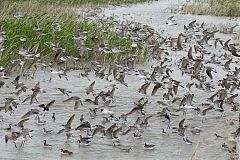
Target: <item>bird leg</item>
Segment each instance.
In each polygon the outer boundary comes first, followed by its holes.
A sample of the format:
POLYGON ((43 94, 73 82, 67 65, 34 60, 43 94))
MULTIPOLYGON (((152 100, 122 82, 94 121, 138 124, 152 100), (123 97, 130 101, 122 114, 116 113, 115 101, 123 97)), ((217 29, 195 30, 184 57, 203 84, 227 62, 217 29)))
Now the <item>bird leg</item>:
POLYGON ((16 142, 14 140, 13 144, 14 143, 15 148, 17 148, 16 142))
POLYGON ((21 144, 21 147, 24 147, 25 141, 24 139, 21 144))

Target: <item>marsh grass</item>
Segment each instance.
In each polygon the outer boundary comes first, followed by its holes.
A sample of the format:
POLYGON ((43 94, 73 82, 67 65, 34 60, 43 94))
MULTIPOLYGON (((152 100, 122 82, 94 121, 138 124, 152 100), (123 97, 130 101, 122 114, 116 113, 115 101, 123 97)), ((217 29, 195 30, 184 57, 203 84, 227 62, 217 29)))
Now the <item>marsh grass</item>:
POLYGON ((182 6, 181 11, 183 13, 187 13, 203 15, 205 14, 218 16, 222 16, 239 17, 240 15, 240 1, 238 0, 199 0, 201 1, 190 3, 186 3, 186 4, 182 6))
POLYGON ((1 2, 0 17, 0 26, 2 26, 7 38, 3 45, 5 50, 1 53, 0 61, 0 65, 5 65, 9 64, 11 60, 18 59, 25 59, 18 53, 21 48, 27 49, 38 45, 37 51, 41 56, 41 60, 51 61, 53 58, 55 53, 45 42, 52 42, 66 50, 61 56, 72 56, 80 58, 81 63, 92 60, 98 60, 104 62, 116 61, 122 58, 124 54, 128 53, 139 54, 140 59, 144 59, 146 52, 143 52, 141 47, 132 50, 131 43, 132 43, 130 37, 122 38, 117 30, 116 30, 114 25, 112 25, 96 22, 91 22, 82 18, 79 18, 74 11, 66 7, 50 5, 39 3, 39 1, 26 1, 19 3, 16 0, 13 4, 11 1, 5 2, 1 2), (78 30, 83 31, 88 33, 88 35, 84 46, 88 48, 93 48, 96 42, 91 39, 96 29, 97 28, 101 28, 100 32, 97 32, 98 42, 107 41, 111 50, 114 46, 119 46, 121 51, 120 53, 112 53, 111 51, 108 53, 100 52, 86 52, 85 56, 80 56, 79 51, 73 38, 73 36, 78 30), (39 31, 45 34, 40 37, 36 37, 36 31, 33 30, 33 25, 37 24, 42 29, 39 31), (58 22, 61 26, 61 32, 52 32, 52 24, 54 24, 58 22), (16 11, 23 13, 24 17, 17 19, 12 16, 16 11), (20 41, 20 38, 27 38, 24 42, 20 41))
MULTIPOLYGON (((151 0, 1 0, 4 1, 8 1, 12 3, 16 2, 19 3, 33 1, 37 1, 39 3, 46 5, 69 6, 75 6, 90 5, 115 5, 128 4, 139 3, 149 1, 151 0)), ((0 3, 1 5, 1 1, 0 3)))
MULTIPOLYGON (((51 48, 45 42, 52 42, 55 44, 57 44, 66 51, 61 56, 69 56, 80 57, 79 51, 73 39, 73 36, 77 30, 88 32, 88 37, 85 43, 85 47, 90 48, 94 47, 95 44, 91 38, 92 35, 95 31, 97 24, 90 22, 84 20, 78 21, 71 17, 64 21, 58 21, 55 18, 42 16, 42 17, 38 19, 30 17, 26 17, 22 19, 16 19, 11 17, 5 18, 0 20, 0 24, 3 25, 5 33, 8 38, 4 44, 5 50, 2 55, 0 62, 1 64, 10 62, 8 61, 14 59, 22 58, 18 53, 19 49, 22 48, 27 49, 39 44, 38 51, 36 52, 40 53, 43 60, 47 60, 55 55, 51 48), (32 24, 38 24, 41 28, 41 32, 45 34, 39 38, 35 36, 36 32, 32 28, 32 24), (62 26, 60 32, 52 33, 52 24, 56 23, 57 22, 62 26), (27 40, 23 42, 19 39, 23 37, 27 40)), ((113 48, 115 46, 119 45, 123 52, 131 51, 131 41, 128 37, 127 39, 120 38, 118 33, 109 31, 109 26, 106 27, 102 26, 106 32, 100 32, 96 35, 99 37, 99 42, 107 40, 109 44, 109 48, 113 48)), ((101 53, 88 52, 80 59, 83 61, 93 60, 108 61, 120 58, 121 53, 118 55, 110 53, 101 53)))

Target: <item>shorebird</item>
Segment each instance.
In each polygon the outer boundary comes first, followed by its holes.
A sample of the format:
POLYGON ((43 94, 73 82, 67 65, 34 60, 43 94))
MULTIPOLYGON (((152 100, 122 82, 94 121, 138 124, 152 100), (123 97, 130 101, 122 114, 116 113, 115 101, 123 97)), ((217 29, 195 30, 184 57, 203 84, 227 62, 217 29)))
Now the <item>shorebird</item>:
POLYGON ((124 79, 125 79, 125 72, 123 71, 121 72, 119 72, 118 77, 117 79, 116 77, 116 80, 125 86, 128 87, 128 86, 124 79))
POLYGON ((46 130, 46 128, 43 128, 44 135, 45 134, 51 134, 53 130, 46 130))
POLYGON ((230 59, 229 60, 225 62, 224 66, 225 70, 230 70, 231 68, 230 69, 230 65, 232 62, 232 58, 230 59))
POLYGON ((15 125, 22 128, 25 126, 23 125, 27 120, 28 122, 29 118, 25 118, 27 119, 24 119, 20 121, 15 125))
POLYGON ((240 57, 240 54, 237 54, 237 50, 234 44, 230 44, 229 46, 229 50, 232 54, 232 55, 236 57, 240 57))
POLYGON ((22 12, 15 12, 13 15, 13 17, 17 19, 24 18, 24 16, 22 12))
MULTIPOLYGON (((213 79, 212 73, 213 69, 211 67, 207 67, 206 69, 206 73, 210 79, 213 79)), ((215 73, 217 72, 215 71, 214 71, 215 73)))
POLYGON ((133 133, 133 138, 136 139, 141 139, 142 137, 142 135, 138 133, 133 132, 135 133, 133 133))
POLYGON ((49 109, 55 102, 55 100, 53 100, 51 101, 45 105, 46 104, 40 104, 39 106, 41 109, 42 107, 44 112, 50 111, 49 110, 49 109))
POLYGON ((183 126, 185 119, 186 118, 182 119, 179 123, 178 127, 174 127, 173 129, 177 129, 177 132, 179 135, 184 137, 185 135, 185 131, 187 127, 188 126, 184 126, 184 124, 183 126))
POLYGON ((235 138, 239 137, 240 133, 240 127, 238 127, 235 132, 234 132, 230 134, 234 137, 232 138, 235 138))
POLYGON ((30 98, 30 105, 32 105, 35 99, 36 103, 37 101, 38 103, 37 96, 41 91, 41 89, 39 88, 33 88, 32 91, 33 92, 32 95, 31 94, 29 100, 30 98))
MULTIPOLYGON (((215 109, 211 106, 206 108, 205 108, 201 111, 199 108, 195 110, 198 110, 199 114, 198 114, 201 118, 202 116, 202 124, 204 119, 205 121, 206 119, 206 113, 209 111, 215 109)), ((204 105, 203 103, 202 105, 204 105)), ((209 105, 210 105, 210 104, 209 103, 209 105)))
POLYGON ((61 30, 61 25, 59 23, 55 23, 53 24, 52 25, 52 30, 55 34, 55 32, 60 32, 61 30))
POLYGON ((174 16, 172 16, 168 18, 166 24, 170 26, 173 25, 177 25, 177 23, 175 21, 174 16))
POLYGON ((114 139, 113 130, 114 132, 114 130, 117 126, 117 124, 115 123, 113 124, 105 131, 104 136, 108 139, 114 139))
POLYGON ((80 130, 80 131, 84 129, 90 129, 91 131, 91 126, 90 122, 86 121, 84 122, 75 128, 75 130, 80 130))
POLYGON ((182 39, 181 39, 183 35, 181 32, 178 36, 177 41, 177 50, 183 50, 182 43, 182 39))
MULTIPOLYGON (((101 94, 99 92, 99 95, 95 96, 94 100, 90 99, 85 99, 85 102, 92 103, 95 105, 98 105, 99 103, 100 95, 102 98, 102 94, 101 96, 102 92, 101 94)), ((104 98, 105 98, 105 97, 104 96, 104 98)))
POLYGON ((146 144, 145 142, 144 147, 145 149, 149 150, 153 150, 155 146, 156 145, 150 144, 146 144))
POLYGON ((60 149, 62 155, 70 155, 74 153, 70 151, 69 150, 61 149, 60 149))
POLYGON ((166 115, 166 113, 170 112, 170 110, 166 107, 164 107, 164 109, 163 107, 161 111, 156 113, 156 114, 158 117, 162 117, 166 115))
POLYGON ((19 101, 20 99, 20 95, 24 92, 26 92, 27 88, 27 86, 22 83, 22 85, 20 86, 16 86, 16 88, 21 88, 17 91, 12 93, 19 97, 19 101))
POLYGON ((230 50, 229 46, 229 42, 232 40, 230 39, 226 41, 225 40, 223 48, 225 51, 229 51, 230 50))
POLYGON ((51 118, 54 122, 56 120, 55 113, 53 113, 51 118))
POLYGON ((64 124, 61 126, 65 127, 59 131, 58 132, 57 134, 59 134, 63 132, 63 131, 68 132, 72 130, 71 125, 75 116, 75 114, 74 114, 68 119, 67 124, 64 124))
MULTIPOLYGON (((164 116, 164 117, 167 122, 167 128, 170 128, 171 120, 170 115, 166 112, 164 116)), ((164 120, 163 122, 165 122, 164 120)))
POLYGON ((151 96, 155 95, 158 89, 164 86, 163 85, 163 84, 159 82, 156 82, 156 83, 152 91, 151 96))
POLYGON ((71 96, 73 97, 68 98, 62 102, 67 102, 80 100, 80 97, 76 96, 71 96))
POLYGON ((151 83, 149 82, 145 83, 139 88, 139 93, 143 94, 147 94, 147 90, 151 83))
POLYGON ((78 142, 79 142, 79 144, 87 145, 91 142, 90 139, 92 138, 88 137, 82 137, 82 135, 80 135, 80 138, 78 142))
POLYGON ((76 96, 73 96, 63 101, 64 102, 69 102, 74 101, 75 102, 74 105, 74 110, 78 109, 80 105, 83 105, 81 100, 80 97, 76 96))
POLYGON ((11 109, 9 108, 13 108, 10 106, 15 106, 13 107, 17 108, 17 104, 14 98, 10 97, 4 99, 7 101, 5 101, 4 110, 5 108, 5 113, 9 111, 11 109))
POLYGON ((117 143, 116 145, 114 141, 113 144, 113 146, 121 150, 129 153, 130 151, 131 149, 132 151, 132 147, 125 147, 120 145, 122 144, 117 145, 117 143))
POLYGON ((64 95, 70 96, 69 95, 69 93, 72 93, 72 91, 70 91, 64 88, 56 88, 64 95))
POLYGON ((45 139, 44 141, 44 145, 43 143, 45 149, 46 148, 51 148, 53 146, 49 144, 48 145, 45 139))
POLYGON ((94 81, 88 86, 90 87, 86 88, 86 93, 87 95, 91 93, 93 93, 94 89, 93 88, 95 84, 95 81, 94 81))
POLYGON ((40 125, 45 125, 46 123, 47 122, 43 120, 42 121, 38 115, 37 118, 37 124, 40 125))
POLYGON ((96 125, 93 131, 92 136, 92 137, 98 133, 101 132, 99 133, 103 133, 105 131, 105 127, 101 125, 96 125))
POLYGON ((5 135, 5 143, 8 143, 9 140, 13 140, 13 142, 16 148, 17 148, 16 141, 22 134, 19 132, 12 132, 11 135, 5 135))
POLYGON ((188 24, 188 26, 187 30, 194 30, 196 27, 196 20, 192 21, 188 24))
POLYGON ((31 116, 32 115, 36 115, 37 117, 40 112, 38 109, 30 109, 30 111, 29 111, 22 116, 22 117, 20 118, 25 119, 31 116))

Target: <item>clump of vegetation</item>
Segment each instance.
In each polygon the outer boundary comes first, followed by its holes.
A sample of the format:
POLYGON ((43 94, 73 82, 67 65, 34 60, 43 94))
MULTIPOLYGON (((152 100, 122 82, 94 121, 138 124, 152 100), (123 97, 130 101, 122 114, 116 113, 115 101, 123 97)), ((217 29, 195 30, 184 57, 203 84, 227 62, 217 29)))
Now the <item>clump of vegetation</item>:
POLYGON ((192 3, 188 3, 181 8, 181 10, 183 13, 200 14, 200 15, 205 14, 220 16, 224 16, 239 17, 240 15, 240 1, 238 0, 200 0, 200 1, 192 3))

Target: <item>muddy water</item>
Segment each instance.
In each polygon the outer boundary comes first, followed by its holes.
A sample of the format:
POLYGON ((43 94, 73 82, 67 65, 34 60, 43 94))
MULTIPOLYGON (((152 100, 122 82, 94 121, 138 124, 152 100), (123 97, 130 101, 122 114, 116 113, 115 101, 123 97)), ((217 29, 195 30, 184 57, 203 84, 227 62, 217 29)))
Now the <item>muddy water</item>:
MULTIPOLYGON (((93 95, 86 95, 85 89, 92 81, 96 81, 94 92, 98 93, 103 90, 106 91, 111 88, 111 84, 117 84, 117 89, 114 96, 115 102, 110 110, 114 112, 116 117, 128 112, 132 109, 136 101, 145 95, 138 93, 138 88, 146 81, 135 75, 136 71, 127 71, 125 80, 128 85, 128 88, 118 83, 110 76, 111 82, 96 77, 92 71, 90 74, 90 82, 87 78, 79 76, 82 71, 72 71, 68 73, 68 81, 64 77, 61 79, 56 75, 52 75, 52 82, 48 81, 51 75, 47 68, 45 71, 38 71, 34 79, 20 80, 28 86, 28 92, 22 94, 19 101, 20 104, 13 114, 1 112, 3 119, 0 132, 0 159, 32 159, 36 160, 44 159, 48 160, 63 159, 154 159, 167 159, 172 160, 177 159, 181 160, 190 159, 195 151, 195 155, 193 159, 226 159, 228 156, 228 152, 220 147, 226 139, 218 139, 214 134, 216 133, 223 136, 228 136, 237 128, 238 122, 231 126, 226 121, 231 118, 237 119, 238 113, 230 111, 230 107, 225 104, 226 116, 221 118, 219 112, 210 111, 207 115, 207 120, 202 123, 202 118, 196 115, 196 111, 191 110, 187 110, 186 115, 183 116, 181 112, 176 112, 181 116, 175 117, 171 117, 171 127, 177 127, 179 122, 182 118, 186 118, 186 124, 190 126, 202 128, 203 132, 199 135, 194 135, 187 129, 186 134, 193 144, 187 146, 180 135, 172 133, 173 129, 168 129, 162 118, 158 117, 154 117, 149 120, 149 125, 142 134, 143 139, 133 139, 132 133, 123 136, 119 136, 120 143, 124 146, 133 148, 129 153, 120 150, 112 146, 112 141, 105 138, 101 138, 101 134, 93 137, 92 142, 89 146, 78 146, 78 131, 72 131, 72 136, 68 140, 64 134, 55 134, 62 128, 61 125, 66 123, 71 115, 76 114, 72 126, 74 128, 80 124, 79 118, 82 113, 86 121, 90 122, 92 126, 100 124, 103 116, 99 111, 95 119, 91 119, 89 113, 89 108, 101 107, 103 103, 101 100, 98 106, 85 102, 76 110, 74 110, 74 102, 62 103, 68 97, 61 94, 56 88, 61 87, 72 91, 71 96, 78 96, 82 99, 90 98, 93 99, 93 95), (41 103, 47 103, 54 99, 56 103, 51 107, 49 112, 40 115, 41 120, 46 120, 46 125, 38 125, 33 115, 25 124, 25 128, 33 129, 32 139, 28 138, 27 139, 24 147, 20 147, 21 139, 17 144, 19 148, 15 148, 11 141, 6 145, 4 141, 4 136, 10 132, 2 130, 7 127, 9 123, 14 124, 20 121, 22 115, 32 108, 41 109, 37 106, 41 103), (38 95, 38 99, 39 103, 35 102, 31 106, 28 101, 25 103, 21 103, 26 96, 31 93, 30 89, 38 82, 40 82, 40 86, 45 92, 38 95), (61 148, 71 150, 74 155, 66 156, 61 156, 60 151, 61 148), (156 144, 155 150, 144 150, 143 143, 156 144), (43 142, 44 138, 53 148, 43 148, 43 142), (44 127, 48 130, 53 130, 52 134, 44 134, 42 130, 44 127), (52 113, 56 113, 56 122, 51 121, 52 113), (167 131, 167 135, 161 133, 163 128, 167 131)), ((165 25, 166 19, 172 13, 164 13, 170 5, 176 6, 179 2, 163 1, 124 7, 105 9, 104 14, 109 15, 115 14, 122 19, 124 18, 147 24, 166 35, 175 36, 183 30, 183 25, 192 20, 204 21, 208 24, 234 24, 238 21, 222 17, 183 15, 175 14, 178 26, 169 26, 165 25)), ((154 96, 150 96, 154 84, 151 84, 146 95, 150 102, 145 106, 145 111, 147 115, 160 111, 163 107, 156 102, 162 99, 162 95, 167 91, 161 88, 154 96)), ((187 76, 182 76, 180 71, 176 66, 176 62, 183 56, 188 55, 185 51, 170 54, 172 61, 167 63, 174 70, 171 74, 171 78, 181 81, 184 87, 189 82, 194 82, 187 76)), ((11 96, 17 98, 12 93, 15 89, 11 83, 15 77, 13 74, 8 80, 4 80, 9 87, 4 87, 0 89, 0 105, 4 106, 4 98, 11 96)), ((192 87, 192 92, 194 95, 194 106, 200 106, 213 92, 209 93, 192 87)), ((217 82, 225 76, 228 72, 223 70, 223 66, 219 65, 208 64, 218 72, 213 74, 212 84, 218 89, 217 82)), ((153 60, 144 64, 135 66, 135 70, 142 69, 151 72, 152 70, 151 66, 156 66, 159 62, 153 60)), ((128 125, 132 125, 140 114, 136 113, 128 117, 128 125)), ((180 88, 177 96, 181 97, 188 92, 184 88, 180 88)), ((217 50, 210 46, 209 50, 218 54, 224 53, 218 47, 217 50)), ((171 105, 169 110, 173 111, 179 105, 171 105)), ((13 127, 13 131, 19 131, 19 127, 13 127)), ((237 64, 231 64, 232 71, 237 64)), ((104 125, 109 127, 113 122, 104 125)), ((213 40, 209 42, 213 45, 213 40)), ((85 136, 85 132, 80 133, 85 136)), ((156 78, 160 80, 161 76, 156 78)), ((187 45, 192 45, 192 42, 187 45)))

